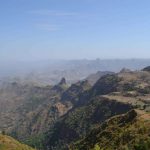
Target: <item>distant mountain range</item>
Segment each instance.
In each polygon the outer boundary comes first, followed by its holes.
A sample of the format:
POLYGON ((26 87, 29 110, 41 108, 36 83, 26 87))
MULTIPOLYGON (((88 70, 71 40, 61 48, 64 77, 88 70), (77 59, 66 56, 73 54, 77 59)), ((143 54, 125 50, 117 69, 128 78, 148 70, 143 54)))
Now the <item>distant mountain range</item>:
POLYGON ((52 60, 43 61, 15 62, 0 62, 0 71, 1 69, 0 76, 0 84, 2 84, 1 82, 6 81, 4 82, 11 81, 16 81, 22 83, 32 83, 38 85, 47 85, 51 84, 52 85, 56 84, 60 81, 62 77, 66 78, 68 84, 71 84, 83 79, 84 79, 89 76, 89 75, 99 71, 106 71, 117 72, 121 70, 123 68, 128 68, 132 70, 139 70, 150 64, 150 59, 123 59, 125 60, 119 59, 102 59, 90 60, 85 59, 81 60, 52 60))

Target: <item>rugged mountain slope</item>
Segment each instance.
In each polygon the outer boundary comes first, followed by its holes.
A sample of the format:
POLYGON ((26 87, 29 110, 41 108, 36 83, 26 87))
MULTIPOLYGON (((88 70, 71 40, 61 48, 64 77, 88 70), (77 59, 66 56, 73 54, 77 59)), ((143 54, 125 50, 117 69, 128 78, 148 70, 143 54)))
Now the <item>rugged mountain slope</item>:
POLYGON ((146 67, 142 70, 144 71, 148 71, 149 73, 150 69, 150 66, 146 67))
POLYGON ((101 123, 112 116, 116 115, 117 114, 122 114, 128 111, 133 107, 128 104, 124 104, 120 102, 114 100, 110 100, 102 97, 95 97, 95 98, 91 100, 88 104, 84 105, 85 106, 78 107, 68 113, 61 121, 56 123, 54 128, 51 129, 53 130, 50 130, 47 137, 45 138, 47 139, 46 141, 47 143, 45 145, 52 147, 52 146, 56 148, 57 149, 61 149, 63 144, 64 147, 71 142, 81 138, 88 134, 91 130, 99 124, 101 123))
POLYGON ((14 139, 8 136, 0 134, 0 150, 34 150, 34 149, 26 145, 22 144, 14 139))
POLYGON ((89 75, 86 79, 91 85, 93 85, 103 76, 109 74, 115 74, 113 72, 107 71, 98 71, 97 73, 89 75))
POLYGON ((145 71, 135 71, 135 72, 123 70, 120 73, 111 75, 106 75, 100 78, 95 84, 92 88, 90 88, 88 92, 84 93, 78 97, 78 100, 74 108, 69 111, 66 115, 62 117, 60 121, 56 123, 54 127, 48 132, 46 137, 45 144, 49 149, 68 149, 68 145, 77 140, 84 137, 103 122, 108 119, 116 115, 123 114, 135 108, 145 111, 149 111, 149 106, 150 108, 149 102, 150 102, 148 98, 150 95, 149 87, 150 83, 150 73, 145 71))
POLYGON ((61 103, 60 100, 61 94, 67 89, 67 85, 64 82, 64 78, 62 83, 62 80, 57 86, 53 87, 48 86, 46 87, 38 87, 30 85, 21 85, 17 83, 13 83, 8 85, 0 90, 0 129, 5 131, 10 134, 20 139, 25 139, 31 135, 39 134, 45 132, 43 131, 47 131, 51 125, 53 125, 56 120, 61 116, 65 114, 71 107, 66 104, 61 103))
POLYGON ((62 79, 60 83, 52 87, 51 86, 43 87, 39 87, 31 85, 22 85, 17 83, 13 83, 8 85, 4 87, 0 90, 0 129, 4 130, 20 140, 25 141, 33 146, 38 146, 44 150, 58 150, 68 149, 71 144, 76 141, 83 139, 89 135, 92 131, 98 127, 104 122, 114 116, 119 115, 126 113, 134 108, 145 111, 150 112, 150 71, 132 71, 124 69, 119 73, 115 74, 108 74, 103 76, 91 87, 88 81, 81 81, 74 84, 68 87, 64 78, 62 79))
POLYGON ((94 148, 106 150, 117 150, 115 149, 124 150, 128 149, 137 150, 149 150, 150 148, 150 134, 149 136, 150 130, 150 114, 143 111, 136 110, 132 110, 127 113, 126 114, 113 117, 108 120, 106 120, 103 124, 96 128, 92 130, 90 134, 88 135, 83 139, 70 146, 70 150, 75 150, 73 149, 80 150, 93 150, 94 148))
POLYGON ((87 80, 83 80, 85 81, 80 81, 75 84, 73 84, 62 94, 61 101, 66 102, 67 102, 67 101, 72 103, 74 105, 79 102, 80 97, 84 95, 84 93, 88 92, 90 90, 91 86, 87 80))
POLYGON ((0 130, 4 131, 16 138, 20 140, 28 143, 32 145, 34 141, 36 146, 38 140, 43 137, 43 133, 49 130, 55 123, 58 119, 69 111, 73 107, 77 100, 79 95, 81 95, 91 87, 87 81, 82 81, 72 85, 72 86, 68 87, 64 78, 57 85, 53 86, 39 87, 32 85, 23 85, 16 83, 11 83, 2 87, 0 90, 0 130))

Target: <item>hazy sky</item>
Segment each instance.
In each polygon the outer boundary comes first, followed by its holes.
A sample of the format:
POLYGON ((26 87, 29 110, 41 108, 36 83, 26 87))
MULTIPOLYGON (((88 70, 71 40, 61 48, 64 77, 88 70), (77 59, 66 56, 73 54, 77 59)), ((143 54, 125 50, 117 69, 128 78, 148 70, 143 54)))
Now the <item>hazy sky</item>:
POLYGON ((100 58, 150 58, 150 0, 0 0, 0 60, 20 60, 52 59, 74 59, 89 58, 87 59, 100 58))

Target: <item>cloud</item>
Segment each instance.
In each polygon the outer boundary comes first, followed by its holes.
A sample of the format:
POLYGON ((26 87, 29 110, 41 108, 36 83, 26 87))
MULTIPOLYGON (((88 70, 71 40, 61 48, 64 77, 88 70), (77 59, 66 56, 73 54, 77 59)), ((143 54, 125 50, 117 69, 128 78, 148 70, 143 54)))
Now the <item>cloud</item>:
POLYGON ((36 24, 36 27, 39 29, 49 31, 56 31, 60 30, 60 27, 56 26, 57 25, 46 24, 42 23, 40 24, 36 24))
POLYGON ((78 13, 74 12, 59 12, 48 10, 35 10, 31 11, 28 11, 28 13, 39 15, 43 15, 52 16, 75 16, 80 15, 78 13))
MULTIPOLYGON (((52 25, 48 22, 52 22, 55 21, 56 24, 56 20, 52 20, 54 19, 49 17, 50 16, 54 17, 56 18, 57 16, 57 23, 61 24, 60 22, 62 21, 61 18, 67 17, 68 20, 67 21, 65 24, 66 26, 68 22, 70 25, 72 22, 73 21, 77 21, 74 23, 77 23, 79 21, 83 21, 83 20, 88 18, 88 19, 92 17, 93 19, 94 15, 90 14, 83 14, 75 12, 67 12, 53 11, 44 9, 42 10, 36 10, 28 11, 27 13, 31 14, 35 16, 36 14, 40 19, 40 23, 36 23, 34 26, 39 29, 49 31, 57 31, 61 29, 63 27, 59 25, 58 26, 56 25, 52 25), (45 17, 47 17, 45 18, 44 19, 44 21, 44 22, 43 22, 41 18, 44 16, 45 17), (47 20, 46 21, 46 23, 44 23, 45 22, 45 19, 47 20)), ((61 23, 64 25, 64 22, 61 23)))

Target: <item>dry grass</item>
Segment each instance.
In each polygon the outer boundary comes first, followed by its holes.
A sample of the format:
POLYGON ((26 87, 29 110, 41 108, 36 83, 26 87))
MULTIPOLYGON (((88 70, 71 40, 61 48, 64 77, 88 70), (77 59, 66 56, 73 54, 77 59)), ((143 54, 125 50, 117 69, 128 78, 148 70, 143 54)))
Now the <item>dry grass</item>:
POLYGON ((34 149, 26 145, 22 144, 14 139, 8 136, 4 135, 1 135, 0 133, 0 150, 34 150, 34 149))

